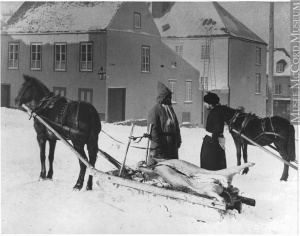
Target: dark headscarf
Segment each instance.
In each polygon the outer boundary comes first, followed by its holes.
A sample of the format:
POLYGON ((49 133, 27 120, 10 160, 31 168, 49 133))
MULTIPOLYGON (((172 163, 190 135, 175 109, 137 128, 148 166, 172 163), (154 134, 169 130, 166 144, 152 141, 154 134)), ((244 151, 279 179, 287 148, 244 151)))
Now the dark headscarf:
POLYGON ((204 96, 204 102, 205 102, 212 105, 217 105, 219 103, 220 99, 217 94, 209 92, 204 96))
POLYGON ((158 104, 162 104, 163 100, 169 95, 172 95, 172 93, 170 89, 162 83, 159 81, 158 80, 157 89, 157 96, 156 100, 158 104))

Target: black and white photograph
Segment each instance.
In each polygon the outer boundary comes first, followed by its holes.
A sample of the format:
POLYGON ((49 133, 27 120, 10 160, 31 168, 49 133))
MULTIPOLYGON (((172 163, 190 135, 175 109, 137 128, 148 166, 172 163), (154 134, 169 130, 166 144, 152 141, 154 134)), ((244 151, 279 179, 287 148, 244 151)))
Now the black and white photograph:
POLYGON ((1 179, 1 234, 260 234, 299 235, 299 191, 298 175, 299 139, 299 1, 104 1, 1 1, 1 179))

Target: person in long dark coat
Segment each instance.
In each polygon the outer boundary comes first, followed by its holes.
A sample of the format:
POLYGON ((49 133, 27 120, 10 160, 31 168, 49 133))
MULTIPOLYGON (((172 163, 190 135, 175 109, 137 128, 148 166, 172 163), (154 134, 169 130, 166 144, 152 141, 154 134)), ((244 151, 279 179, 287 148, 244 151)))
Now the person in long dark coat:
POLYGON ((151 157, 162 159, 178 159, 178 150, 181 144, 181 137, 179 125, 176 114, 173 109, 171 100, 172 98, 172 93, 169 88, 162 83, 158 81, 157 90, 157 94, 156 103, 149 112, 147 124, 149 129, 151 123, 153 127, 152 130, 151 135, 153 139, 150 146, 151 147, 149 162, 146 164, 151 165, 151 157))
POLYGON ((221 107, 219 102, 220 100, 217 94, 209 92, 204 97, 204 101, 206 105, 210 112, 207 118, 206 129, 206 135, 203 140, 200 156, 200 167, 209 170, 219 170, 227 168, 225 152, 225 144, 224 146, 225 139, 223 135, 224 127, 224 122, 221 112, 221 107))

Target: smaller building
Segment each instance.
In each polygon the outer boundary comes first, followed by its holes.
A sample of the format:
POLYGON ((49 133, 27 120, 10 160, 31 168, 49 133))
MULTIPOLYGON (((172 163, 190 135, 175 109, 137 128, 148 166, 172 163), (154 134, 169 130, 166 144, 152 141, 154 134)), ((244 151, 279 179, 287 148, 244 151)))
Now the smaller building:
MULTIPOLYGON (((291 59, 289 53, 283 48, 276 48, 274 51, 274 60, 273 83, 273 116, 280 116, 284 118, 289 119, 290 109, 290 61, 291 59)), ((269 68, 267 65, 267 77, 269 73, 268 68, 269 68)), ((266 86, 266 90, 268 93, 267 84, 266 86)), ((269 62, 267 59, 267 63, 269 62)), ((269 57, 269 52, 268 55, 269 57)))

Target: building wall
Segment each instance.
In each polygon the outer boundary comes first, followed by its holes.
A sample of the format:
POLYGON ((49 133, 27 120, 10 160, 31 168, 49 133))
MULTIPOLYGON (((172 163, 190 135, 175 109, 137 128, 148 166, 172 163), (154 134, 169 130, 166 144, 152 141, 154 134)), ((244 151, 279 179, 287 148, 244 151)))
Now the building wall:
POLYGON ((290 98, 290 91, 291 93, 290 86, 290 76, 274 76, 274 80, 273 84, 274 88, 273 90, 274 98, 278 98, 283 97, 290 98), (276 84, 280 84, 281 85, 281 89, 282 93, 281 95, 276 95, 275 92, 275 86, 276 84))
POLYGON ((149 108, 152 103, 151 98, 155 96, 153 90, 149 89, 156 87, 156 83, 152 78, 158 78, 158 69, 160 61, 160 35, 145 2, 133 3, 128 2, 123 4, 121 8, 108 27, 107 34, 107 89, 112 88, 126 88, 125 119, 143 119, 147 118, 149 108), (150 73, 141 73, 141 50, 142 46, 150 46, 150 73), (139 29, 133 27, 133 19, 135 11, 136 12, 141 14, 141 28, 139 29))
POLYGON ((291 91, 290 86, 290 77, 288 76, 274 76, 274 80, 273 85, 274 86, 273 93, 273 115, 276 116, 280 116, 284 118, 289 120, 290 118, 290 95, 291 91), (280 84, 282 93, 281 95, 276 95, 275 92, 275 86, 276 84, 280 84))
POLYGON ((105 60, 106 36, 103 34, 22 34, 9 35, 1 34, 1 83, 11 84, 11 106, 15 105, 14 100, 23 82, 22 75, 27 74, 36 78, 42 82, 52 91, 54 87, 67 87, 66 96, 67 98, 73 100, 78 100, 78 88, 88 88, 93 89, 93 104, 100 114, 105 112, 105 106, 106 86, 104 81, 100 81, 97 74, 97 70, 107 62, 105 60), (93 72, 80 72, 79 67, 79 58, 80 42, 88 42, 86 41, 93 42, 93 72), (63 72, 54 71, 54 43, 60 43, 67 43, 67 70, 63 72), (38 71, 34 70, 30 70, 30 43, 42 43, 42 70, 38 71), (19 42, 19 69, 15 70, 8 69, 8 44, 11 42, 19 42))
POLYGON ((156 95, 157 81, 160 81, 169 86, 169 80, 179 81, 175 84, 179 91, 178 98, 178 102, 174 106, 175 111, 180 121, 182 117, 182 111, 194 111, 190 121, 197 123, 197 111, 194 113, 197 103, 184 105, 183 96, 185 92, 185 79, 193 80, 193 85, 197 83, 192 90, 198 89, 198 80, 199 76, 197 70, 187 63, 180 57, 162 43, 159 33, 147 6, 145 3, 136 4, 128 3, 122 6, 122 8, 108 27, 107 36, 107 89, 114 88, 126 88, 125 119, 147 119, 149 111, 156 102, 156 95), (142 46, 150 46, 150 73, 141 72, 141 52, 142 46), (133 27, 133 12, 141 13, 142 22, 141 29, 137 29, 133 27), (176 62, 176 68, 172 68, 171 63, 176 62))
POLYGON ((169 48, 169 47, 162 42, 161 51, 162 59, 161 64, 163 67, 160 66, 160 80, 166 84, 170 86, 170 82, 175 82, 175 87, 174 91, 175 95, 175 102, 173 103, 173 107, 177 115, 180 125, 183 121, 183 117, 187 114, 182 113, 190 113, 190 125, 201 125, 201 115, 202 99, 199 88, 199 71, 192 66, 180 56, 169 48), (191 82, 191 101, 187 101, 186 96, 186 82, 191 82), (176 67, 172 66, 176 61, 176 67))
POLYGON ((199 76, 198 71, 186 62, 162 43, 159 37, 151 37, 142 34, 126 33, 118 31, 109 30, 108 33, 107 80, 107 88, 126 88, 125 119, 147 119, 149 111, 156 102, 156 95, 157 81, 162 81, 165 85, 170 86, 170 81, 176 81, 176 85, 178 100, 173 106, 181 123, 183 111, 191 111, 191 121, 194 125, 198 123, 198 112, 196 108, 200 105, 196 101, 192 104, 184 104, 185 88, 185 81, 189 80, 193 81, 193 89, 194 99, 198 99, 197 93, 199 86, 198 80, 199 76), (142 45, 150 46, 150 73, 141 72, 141 49, 142 45), (172 68, 172 62, 176 62, 176 68, 172 68))
MULTIPOLYGON (((211 53, 210 68, 208 71, 208 60, 201 59, 201 46, 206 44, 206 38, 189 38, 179 39, 163 38, 163 41, 174 51, 176 50, 176 46, 182 46, 182 52, 180 55, 188 62, 200 72, 199 77, 208 77, 208 90, 212 91, 218 94, 221 104, 229 104, 229 100, 228 71, 228 37, 220 37, 214 38, 214 36, 211 40, 211 53), (211 82, 215 79, 215 83, 211 82), (206 66, 203 65, 206 63, 206 66)), ((206 119, 208 114, 208 112, 204 106, 203 102, 203 97, 206 93, 206 91, 200 90, 198 88, 197 94, 199 102, 198 107, 199 111, 198 122, 199 126, 205 126, 206 119)))
POLYGON ((229 103, 232 108, 236 108, 242 105, 245 109, 245 112, 252 112, 260 116, 264 117, 266 114, 266 57, 266 46, 264 45, 252 42, 248 42, 237 39, 230 39, 229 44, 229 54, 230 62, 229 60, 230 95, 230 99, 229 103), (256 95, 255 91, 255 87, 256 73, 261 73, 261 93, 256 95), (261 65, 256 65, 256 47, 261 48, 261 65))
POLYGON ((228 38, 224 37, 220 37, 216 38, 212 37, 211 40, 211 52, 210 69, 209 71, 207 65, 204 71, 204 61, 208 64, 208 60, 201 59, 201 46, 205 44, 205 38, 197 38, 189 39, 191 38, 179 39, 163 38, 163 40, 171 49, 175 51, 175 46, 182 46, 182 52, 181 56, 194 67, 200 71, 200 76, 203 76, 203 74, 208 75, 208 71, 211 78, 208 81, 208 90, 215 90, 213 89, 222 90, 228 90, 228 38), (212 86, 212 79, 215 79, 216 83, 216 86, 212 86))

